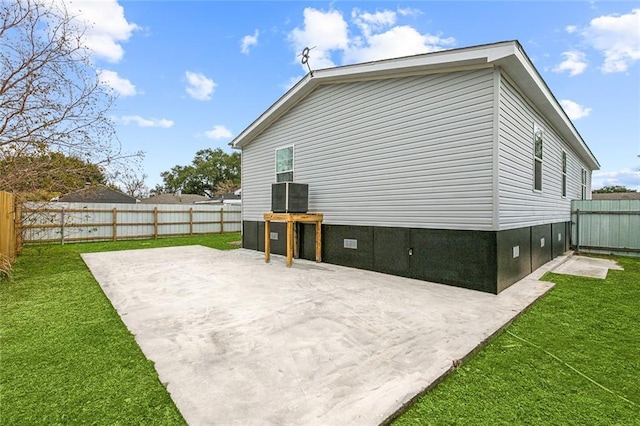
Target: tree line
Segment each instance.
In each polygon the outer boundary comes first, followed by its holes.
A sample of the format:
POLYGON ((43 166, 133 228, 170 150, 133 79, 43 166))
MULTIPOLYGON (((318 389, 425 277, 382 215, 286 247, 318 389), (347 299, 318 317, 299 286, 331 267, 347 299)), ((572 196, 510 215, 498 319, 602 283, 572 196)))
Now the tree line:
POLYGON ((177 191, 210 196, 239 187, 240 159, 239 153, 227 154, 219 149, 205 149, 197 152, 191 165, 177 166, 161 174, 164 183, 149 191, 144 182, 146 177, 140 168, 143 152, 124 152, 118 139, 113 122, 108 113, 116 99, 113 90, 102 84, 91 60, 91 52, 84 43, 84 31, 76 17, 69 13, 64 3, 45 0, 22 0, 18 1, 0 1, 0 189, 14 193, 22 200, 48 200, 56 196, 82 188, 86 183, 110 185, 136 197, 177 191))

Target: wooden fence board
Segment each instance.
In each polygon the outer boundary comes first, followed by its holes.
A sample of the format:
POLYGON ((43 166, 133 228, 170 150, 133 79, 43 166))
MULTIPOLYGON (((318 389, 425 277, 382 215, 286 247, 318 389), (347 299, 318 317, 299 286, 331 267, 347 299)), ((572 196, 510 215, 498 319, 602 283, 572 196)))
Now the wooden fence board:
POLYGON ((19 242, 17 238, 15 226, 16 226, 15 214, 16 212, 16 206, 15 197, 10 193, 4 191, 0 191, 0 270, 8 270, 15 258, 17 251, 19 251, 19 242))
POLYGON ((151 205, 92 203, 26 203, 22 206, 23 238, 25 243, 31 243, 89 241, 100 241, 128 239, 158 238, 170 236, 240 232, 241 226, 241 207, 236 205, 151 205))

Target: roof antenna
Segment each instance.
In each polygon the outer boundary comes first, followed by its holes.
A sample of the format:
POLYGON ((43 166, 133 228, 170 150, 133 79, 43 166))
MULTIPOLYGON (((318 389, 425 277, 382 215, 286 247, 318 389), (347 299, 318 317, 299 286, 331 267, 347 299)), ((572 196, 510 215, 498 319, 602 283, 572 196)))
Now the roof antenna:
POLYGON ((300 55, 297 56, 302 56, 301 62, 303 65, 306 64, 309 70, 311 77, 313 77, 313 72, 308 61, 309 61, 309 56, 310 50, 314 49, 317 46, 315 46, 311 48, 305 47, 300 55))

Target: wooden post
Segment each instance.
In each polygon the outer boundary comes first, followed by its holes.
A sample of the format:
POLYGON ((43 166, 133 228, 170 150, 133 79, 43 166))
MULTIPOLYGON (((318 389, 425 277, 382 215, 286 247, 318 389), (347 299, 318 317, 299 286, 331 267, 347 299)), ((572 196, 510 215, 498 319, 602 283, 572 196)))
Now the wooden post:
POLYGON ((299 259, 299 249, 298 236, 298 232, 300 228, 300 223, 295 223, 294 221, 293 228, 293 257, 297 259, 298 257, 299 259))
POLYGON ((16 253, 20 253, 22 248, 22 205, 15 199, 15 209, 14 228, 15 236, 16 234, 15 241, 15 249, 16 253))
POLYGON ((112 237, 113 241, 117 241, 117 209, 115 208, 113 208, 112 213, 112 219, 113 217, 112 224, 112 237))
POLYGON ((62 208, 61 211, 61 245, 64 245, 64 229, 65 221, 64 208, 62 208))
POLYGON ((193 235, 193 209, 192 206, 189 210, 189 235, 193 235))
POLYGON ((224 233, 224 216, 223 218, 224 213, 224 209, 222 207, 220 210, 220 232, 221 234, 224 233))
POLYGON ((321 243, 322 245, 321 238, 321 220, 317 220, 319 221, 316 221, 315 244, 316 258, 316 262, 321 262, 321 243))
POLYGON ((287 219, 286 226, 286 266, 291 268, 292 262, 293 238, 293 220, 289 214, 287 219))
POLYGON ((264 234, 265 240, 265 261, 267 264, 270 260, 270 222, 269 220, 265 220, 265 236, 264 234))
POLYGON ((154 207, 154 239, 157 239, 158 237, 158 211, 157 207, 154 207))
POLYGON ((265 223, 265 261, 269 262, 270 242, 270 221, 286 222, 286 259, 287 267, 292 266, 294 247, 297 243, 297 237, 294 228, 297 223, 303 222, 316 223, 316 261, 321 263, 321 224, 323 220, 323 213, 276 213, 270 212, 263 215, 265 223))

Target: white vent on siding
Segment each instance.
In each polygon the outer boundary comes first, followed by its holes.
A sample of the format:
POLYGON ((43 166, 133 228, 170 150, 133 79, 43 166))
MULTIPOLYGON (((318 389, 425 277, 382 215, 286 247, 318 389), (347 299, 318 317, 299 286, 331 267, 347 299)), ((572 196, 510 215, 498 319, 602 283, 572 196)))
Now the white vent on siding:
POLYGON ((270 232, 270 239, 273 240, 278 240, 278 233, 276 232, 270 232))
POLYGON ((540 247, 544 247, 545 245, 545 239, 543 236, 540 240, 540 247))
POLYGON ((357 249, 357 240, 355 239, 344 239, 344 248, 351 249, 357 249))
POLYGON ((519 256, 519 246, 514 246, 513 249, 513 258, 518 258, 519 256))

